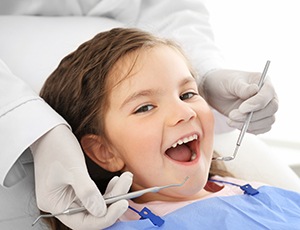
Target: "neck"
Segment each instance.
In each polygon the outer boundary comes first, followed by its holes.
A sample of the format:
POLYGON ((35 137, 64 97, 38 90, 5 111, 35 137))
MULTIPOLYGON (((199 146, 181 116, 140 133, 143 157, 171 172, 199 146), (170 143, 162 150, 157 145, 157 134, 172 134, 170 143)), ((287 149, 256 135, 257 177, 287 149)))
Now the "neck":
POLYGON ((133 201, 136 203, 145 203, 153 201, 157 201, 174 202, 179 202, 193 200, 197 200, 209 195, 213 193, 212 192, 202 189, 202 190, 195 194, 191 195, 177 195, 170 196, 172 195, 166 195, 162 193, 158 192, 159 193, 147 193, 142 196, 139 197, 134 199, 133 201))

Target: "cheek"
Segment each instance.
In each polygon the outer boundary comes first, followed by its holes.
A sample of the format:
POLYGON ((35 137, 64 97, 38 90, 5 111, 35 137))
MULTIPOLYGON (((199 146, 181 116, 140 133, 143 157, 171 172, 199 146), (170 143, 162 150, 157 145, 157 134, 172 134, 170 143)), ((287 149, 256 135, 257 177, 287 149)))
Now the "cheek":
POLYGON ((119 157, 124 161, 126 166, 124 170, 129 170, 133 172, 133 169, 137 170, 141 170, 141 162, 145 162, 153 163, 153 161, 159 161, 158 157, 160 152, 159 145, 161 140, 157 138, 161 136, 156 133, 157 129, 153 127, 153 124, 148 125, 147 121, 142 123, 131 122, 127 120, 118 124, 112 124, 108 131, 110 142, 113 146, 119 157))
POLYGON ((211 152, 212 155, 213 150, 214 132, 214 117, 212 111, 208 106, 203 106, 199 113, 201 114, 198 114, 200 118, 200 121, 204 136, 205 136, 205 144, 207 152, 211 152))
POLYGON ((213 113, 209 106, 205 103, 203 103, 202 106, 198 106, 198 111, 197 113, 201 123, 201 125, 204 131, 207 135, 209 134, 213 134, 214 130, 214 123, 215 125, 214 117, 213 113))
POLYGON ((214 126, 215 122, 213 113, 212 113, 211 109, 208 108, 208 109, 205 114, 204 116, 206 117, 205 121, 204 122, 204 126, 206 131, 210 130, 213 134, 214 130, 214 126))

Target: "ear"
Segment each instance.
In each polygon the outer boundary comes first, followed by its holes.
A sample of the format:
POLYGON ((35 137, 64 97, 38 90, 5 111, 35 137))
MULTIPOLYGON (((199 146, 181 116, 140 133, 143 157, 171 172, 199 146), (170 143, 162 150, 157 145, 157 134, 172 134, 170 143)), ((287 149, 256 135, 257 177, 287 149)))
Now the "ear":
POLYGON ((104 169, 111 172, 115 172, 121 170, 124 166, 125 164, 123 160, 119 157, 115 153, 112 149, 107 143, 104 139, 103 137, 97 135, 90 134, 83 136, 80 141, 83 149, 83 150, 87 156, 104 169))

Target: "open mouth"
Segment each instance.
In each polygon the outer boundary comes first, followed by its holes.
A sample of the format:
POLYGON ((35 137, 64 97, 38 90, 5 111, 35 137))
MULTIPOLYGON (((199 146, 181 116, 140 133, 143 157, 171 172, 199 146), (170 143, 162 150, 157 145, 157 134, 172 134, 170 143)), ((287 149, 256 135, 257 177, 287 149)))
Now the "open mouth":
POLYGON ((165 154, 170 158, 176 161, 183 162, 190 162, 196 159, 197 155, 197 145, 198 135, 194 134, 192 135, 179 140, 175 143, 168 149, 166 150, 165 154))

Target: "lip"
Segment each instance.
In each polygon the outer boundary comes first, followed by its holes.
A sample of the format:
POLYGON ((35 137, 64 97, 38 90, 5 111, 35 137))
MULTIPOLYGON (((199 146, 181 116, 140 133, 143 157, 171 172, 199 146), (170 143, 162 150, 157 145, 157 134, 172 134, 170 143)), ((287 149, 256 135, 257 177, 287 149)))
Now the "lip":
POLYGON ((166 158, 175 163, 181 165, 187 165, 185 166, 196 164, 199 160, 201 155, 200 150, 200 143, 201 137, 200 133, 196 132, 192 132, 192 133, 187 134, 179 138, 175 141, 170 144, 168 148, 165 149, 164 154, 166 157, 166 158), (193 161, 183 162, 174 160, 167 155, 166 153, 167 149, 171 148, 173 144, 178 142, 178 141, 196 134, 198 138, 192 142, 192 147, 194 151, 195 149, 196 157, 193 161))

